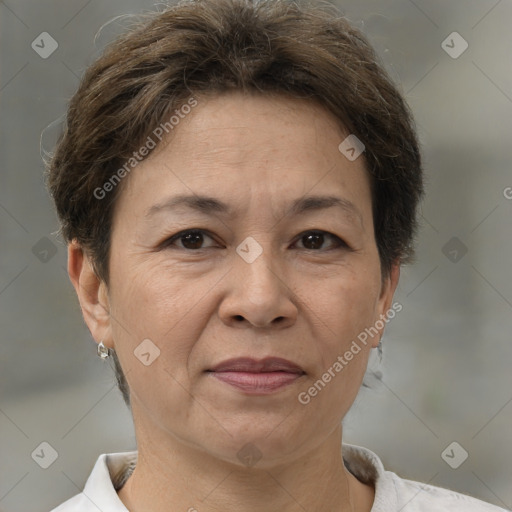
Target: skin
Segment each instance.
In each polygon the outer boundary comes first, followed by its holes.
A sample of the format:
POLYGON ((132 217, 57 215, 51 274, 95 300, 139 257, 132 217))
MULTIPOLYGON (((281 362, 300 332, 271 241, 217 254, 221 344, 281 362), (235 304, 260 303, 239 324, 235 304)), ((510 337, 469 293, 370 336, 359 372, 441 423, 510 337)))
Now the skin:
POLYGON ((348 133, 341 130, 335 118, 317 103, 280 96, 232 94, 197 98, 199 103, 175 128, 171 137, 124 178, 113 221, 109 287, 98 280, 84 251, 74 242, 68 246, 68 271, 80 301, 84 318, 95 339, 116 350, 129 384, 139 457, 135 471, 118 495, 130 512, 197 510, 201 512, 236 510, 282 512, 331 510, 369 512, 374 500, 374 487, 360 482, 345 469, 341 454, 342 420, 355 399, 362 382, 371 348, 378 346, 381 331, 305 406, 298 401, 298 393, 308 390, 366 328, 371 326, 390 309, 399 276, 398 264, 383 281, 374 233, 369 179, 362 156, 351 163, 337 148, 348 133), (267 396, 250 396, 204 372, 225 359, 242 356, 257 358, 276 356, 292 360, 307 373, 291 384, 267 396), (148 208, 178 194, 210 195, 231 205, 235 215, 204 214, 182 207, 145 217, 148 208), (336 207, 293 215, 285 213, 290 202, 305 195, 336 195, 352 202, 361 217, 336 207), (160 355, 147 367, 134 354, 134 349, 147 337, 160 349, 160 355), (249 264, 235 250, 249 235, 259 243, 263 253, 249 264), (236 454, 247 442, 257 447, 262 457, 254 466, 246 465, 236 454), (163 242, 180 231, 194 228, 206 230, 201 241, 178 239, 165 248, 163 242), (323 241, 308 242, 308 229, 325 231, 323 241))

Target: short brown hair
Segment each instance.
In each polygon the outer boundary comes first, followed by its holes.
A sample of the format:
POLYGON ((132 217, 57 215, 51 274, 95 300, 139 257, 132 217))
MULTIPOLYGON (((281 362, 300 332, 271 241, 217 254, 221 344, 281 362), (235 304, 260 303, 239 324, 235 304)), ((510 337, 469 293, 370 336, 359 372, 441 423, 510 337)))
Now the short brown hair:
MULTIPOLYGON (((231 90, 265 94, 284 93, 296 98, 310 98, 328 109, 339 121, 342 128, 357 136, 365 145, 364 159, 371 181, 374 228, 383 277, 388 274, 393 264, 412 261, 417 206, 423 192, 420 150, 411 113, 401 94, 388 76, 367 39, 329 4, 323 2, 316 5, 286 0, 185 0, 160 12, 148 14, 109 46, 100 58, 87 69, 75 94, 70 102, 64 131, 48 164, 47 181, 62 225, 61 230, 66 241, 76 240, 90 256, 98 277, 109 284, 109 255, 113 210, 121 187, 115 187, 100 199, 95 192, 113 177, 154 130, 193 95, 222 93, 231 90)), ((129 407, 129 390, 114 352, 117 379, 125 401, 129 407)))

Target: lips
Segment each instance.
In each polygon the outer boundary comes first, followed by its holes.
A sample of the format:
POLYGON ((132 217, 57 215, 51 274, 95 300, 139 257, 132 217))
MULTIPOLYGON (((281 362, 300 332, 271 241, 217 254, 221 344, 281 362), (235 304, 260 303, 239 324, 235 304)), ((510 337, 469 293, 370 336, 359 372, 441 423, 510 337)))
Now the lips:
POLYGON ((258 395, 266 395, 277 391, 290 385, 303 377, 304 375, 285 372, 253 373, 247 372, 212 372, 208 374, 215 379, 229 385, 234 388, 247 394, 258 395))
POLYGON ((285 359, 273 357, 268 357, 261 360, 257 360, 250 358, 239 358, 227 360, 215 366, 206 372, 216 380, 228 385, 232 388, 236 388, 237 392, 242 392, 248 395, 267 395, 275 393, 299 380, 306 375, 304 371, 301 367, 294 363, 285 359))
POLYGON ((305 372, 301 367, 294 363, 285 359, 276 357, 268 357, 260 360, 256 360, 248 357, 243 357, 241 358, 235 358, 224 361, 206 371, 215 372, 233 372, 256 373, 285 372, 295 374, 304 374, 305 372))

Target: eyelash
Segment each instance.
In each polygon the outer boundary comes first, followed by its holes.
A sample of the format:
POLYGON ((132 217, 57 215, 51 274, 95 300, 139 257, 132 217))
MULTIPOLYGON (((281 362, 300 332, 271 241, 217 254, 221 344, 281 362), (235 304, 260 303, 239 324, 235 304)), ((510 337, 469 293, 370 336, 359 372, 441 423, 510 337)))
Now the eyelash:
MULTIPOLYGON (((161 244, 161 248, 167 248, 174 247, 189 252, 199 252, 209 248, 190 249, 174 246, 174 242, 182 238, 188 234, 204 234, 213 240, 213 238, 207 230, 195 228, 181 231, 167 239, 161 244)), ((351 250, 346 242, 334 234, 320 230, 309 230, 300 234, 297 240, 300 240, 308 234, 326 235, 336 242, 337 246, 332 249, 323 250, 321 249, 305 249, 303 250, 314 252, 324 252, 337 249, 351 250)))

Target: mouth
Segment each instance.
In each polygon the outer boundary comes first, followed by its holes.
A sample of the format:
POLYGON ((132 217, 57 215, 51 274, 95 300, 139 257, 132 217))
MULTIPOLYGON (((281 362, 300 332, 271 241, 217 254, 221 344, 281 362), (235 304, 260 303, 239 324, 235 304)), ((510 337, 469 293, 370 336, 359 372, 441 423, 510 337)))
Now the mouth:
POLYGON ((260 360, 245 357, 227 360, 206 371, 209 374, 224 383, 250 394, 254 394, 265 395, 276 391, 295 382, 307 373, 297 364, 282 358, 270 357, 260 360))

